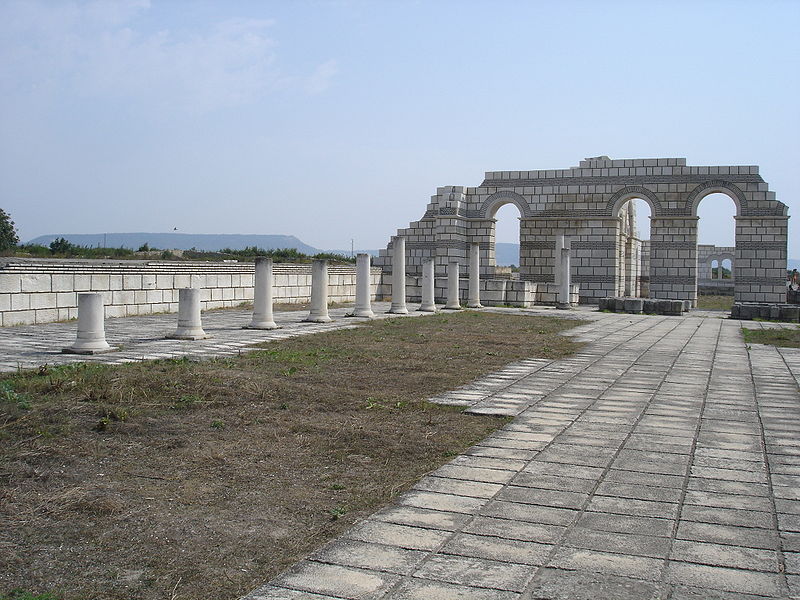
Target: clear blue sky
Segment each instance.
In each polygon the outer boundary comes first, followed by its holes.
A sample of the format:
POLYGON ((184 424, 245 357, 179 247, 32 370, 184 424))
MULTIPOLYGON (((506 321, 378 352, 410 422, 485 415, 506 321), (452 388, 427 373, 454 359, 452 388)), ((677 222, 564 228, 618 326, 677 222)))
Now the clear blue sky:
MULTIPOLYGON (((382 247, 397 228, 421 217, 437 185, 479 185, 485 171, 570 167, 586 156, 637 157, 686 157, 690 165, 758 164, 771 188, 799 219, 800 2, 673 1, 667 2, 341 1, 141 1, 105 2, 4 0, 0 5, 0 206, 13 215, 23 240, 47 233, 166 232, 293 234, 319 248, 382 247)), ((702 242, 732 244, 732 207, 724 204, 704 220, 702 242)), ((792 240, 789 255, 800 258, 800 246, 792 240)), ((505 226, 500 239, 516 239, 505 226)))

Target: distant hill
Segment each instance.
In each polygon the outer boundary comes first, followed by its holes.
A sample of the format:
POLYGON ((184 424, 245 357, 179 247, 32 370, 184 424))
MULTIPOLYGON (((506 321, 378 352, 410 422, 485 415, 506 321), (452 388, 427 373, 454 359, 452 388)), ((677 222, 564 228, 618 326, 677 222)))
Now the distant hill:
POLYGON ((265 249, 294 248, 306 254, 315 254, 321 251, 301 241, 293 235, 210 234, 165 233, 103 233, 99 234, 55 234, 40 236, 26 243, 48 246, 53 240, 63 237, 71 243, 80 246, 117 248, 122 247, 136 250, 146 243, 152 248, 188 250, 194 248, 201 251, 217 251, 224 248, 241 249, 248 247, 257 247, 265 249))

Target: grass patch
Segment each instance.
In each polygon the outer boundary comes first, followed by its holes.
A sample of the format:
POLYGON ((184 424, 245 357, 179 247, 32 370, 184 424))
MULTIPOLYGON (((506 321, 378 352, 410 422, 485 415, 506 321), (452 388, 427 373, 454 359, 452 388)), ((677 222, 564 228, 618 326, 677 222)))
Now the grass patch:
POLYGON ((698 295, 698 304, 697 308, 703 310, 731 310, 734 302, 734 296, 718 295, 698 295))
POLYGON ((749 329, 743 328, 742 330, 745 342, 749 344, 761 344, 785 347, 800 348, 800 328, 796 327, 792 328, 749 329))
POLYGON ((20 587, 37 591, 68 590, 62 600, 94 599, 235 598, 251 590, 382 505, 432 470, 503 424, 503 419, 465 415, 455 408, 428 404, 424 400, 524 357, 560 358, 580 346, 557 333, 580 323, 572 320, 468 311, 420 318, 381 320, 362 327, 272 342, 247 355, 198 362, 182 359, 120 365, 71 365, 44 368, 0 379, 0 541, 0 591, 20 587))

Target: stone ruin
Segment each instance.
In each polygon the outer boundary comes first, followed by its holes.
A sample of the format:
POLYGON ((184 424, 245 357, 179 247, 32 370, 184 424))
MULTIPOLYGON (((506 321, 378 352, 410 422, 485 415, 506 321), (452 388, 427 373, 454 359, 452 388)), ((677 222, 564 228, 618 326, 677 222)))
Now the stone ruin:
MULTIPOLYGON (((687 301, 696 307, 699 279, 704 279, 705 266, 698 266, 697 213, 698 203, 708 194, 725 193, 736 205, 736 241, 731 256, 735 302, 780 303, 786 300, 787 206, 777 200, 754 166, 687 166, 684 158, 633 159, 615 160, 602 156, 583 160, 576 168, 552 170, 488 172, 478 187, 448 186, 438 188, 421 219, 396 232, 406 240, 409 297, 418 296, 424 260, 434 259, 438 299, 447 296, 443 287, 448 263, 457 261, 466 276, 471 244, 479 245, 481 298, 487 304, 525 305, 556 302, 560 281, 557 239, 564 239, 569 249, 571 291, 581 303, 598 304, 602 298, 647 296, 658 299, 687 301), (520 238, 519 281, 512 280, 495 262, 495 213, 505 204, 514 204, 520 212, 520 238), (645 200, 651 211, 651 239, 644 243, 637 237, 632 199, 645 200)), ((373 263, 387 274, 392 271, 392 242, 373 263)))

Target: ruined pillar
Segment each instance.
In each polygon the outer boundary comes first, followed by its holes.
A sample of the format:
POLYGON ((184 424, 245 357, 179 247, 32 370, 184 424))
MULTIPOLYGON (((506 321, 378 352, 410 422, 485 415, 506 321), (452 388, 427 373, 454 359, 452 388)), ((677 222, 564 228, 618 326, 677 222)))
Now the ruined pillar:
POLYGON ((570 262, 571 242, 563 235, 556 235, 556 258, 558 262, 559 282, 557 308, 571 308, 570 296, 571 284, 570 262))
POLYGON ((201 307, 200 296, 201 290, 197 288, 183 288, 178 290, 179 294, 178 324, 175 332, 167 336, 169 339, 191 340, 196 340, 203 339, 208 337, 202 327, 201 316, 201 307))
POLYGON ((481 308, 480 295, 480 245, 476 243, 471 243, 470 248, 469 279, 469 284, 468 301, 467 306, 470 308, 481 308))
POLYGON ((448 284, 448 293, 447 302, 444 308, 451 310, 460 310, 459 289, 459 265, 458 261, 450 261, 447 268, 448 284))
POLYGON ((363 253, 357 254, 356 265, 356 297, 355 304, 352 316, 359 317, 374 318, 374 313, 371 308, 371 287, 370 283, 371 275, 371 259, 369 254, 363 253))
POLYGON ((274 322, 273 313, 273 262, 271 258, 259 257, 255 261, 254 292, 254 308, 252 320, 246 327, 253 329, 277 329, 278 325, 274 322))
POLYGON ((435 299, 435 260, 432 258, 428 258, 423 261, 422 288, 422 301, 418 311, 427 312, 436 312, 435 299))
POLYGON ((72 346, 62 349, 63 353, 84 354, 96 354, 114 350, 106 341, 104 329, 104 307, 102 293, 78 293, 78 316, 77 337, 75 342, 72 346))
POLYGON ((305 322, 324 323, 332 321, 328 312, 328 260, 314 259, 312 263, 311 305, 309 314, 304 320, 305 322))
POLYGON ((396 314, 408 314, 406 303, 406 273, 405 250, 405 238, 401 236, 393 236, 392 271, 392 301, 389 313, 396 314))

